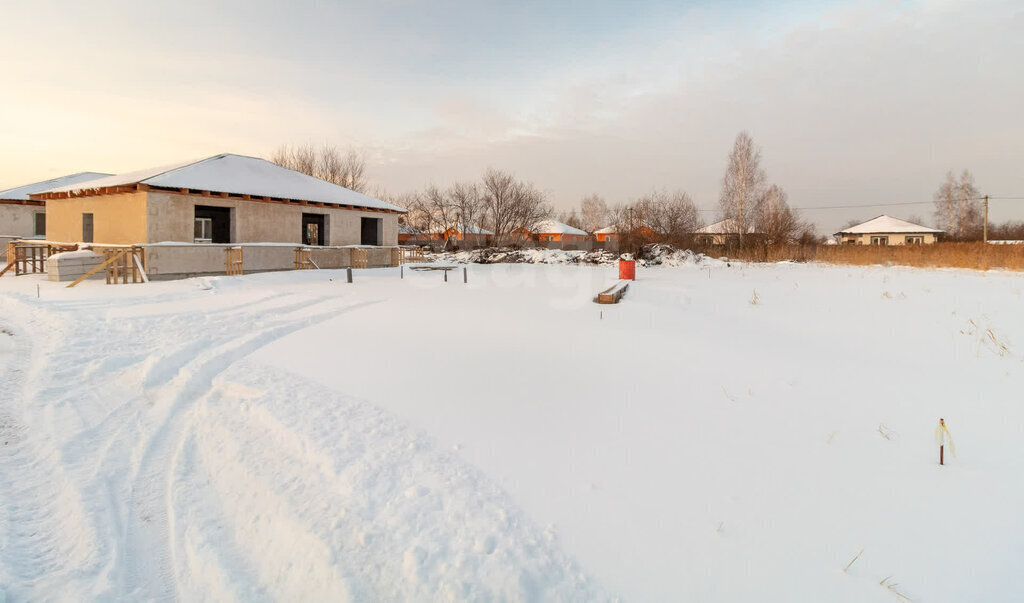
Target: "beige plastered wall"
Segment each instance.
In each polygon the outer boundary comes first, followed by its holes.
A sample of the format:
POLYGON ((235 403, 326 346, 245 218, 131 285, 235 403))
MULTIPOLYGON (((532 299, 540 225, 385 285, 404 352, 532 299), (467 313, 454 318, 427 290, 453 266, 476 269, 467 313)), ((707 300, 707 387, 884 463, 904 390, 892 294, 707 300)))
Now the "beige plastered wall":
POLYGON ((326 244, 335 246, 359 244, 361 240, 361 217, 382 218, 382 245, 398 245, 398 214, 291 205, 228 198, 149 191, 146 242, 180 241, 193 242, 195 205, 232 208, 231 243, 276 242, 301 243, 302 213, 325 214, 326 244))
POLYGON ((89 196, 67 199, 47 199, 47 240, 61 242, 81 242, 83 233, 82 226, 82 217, 84 213, 93 213, 93 242, 105 244, 132 244, 145 242, 147 224, 146 199, 146 192, 135 192, 109 195, 89 196))
POLYGON ((45 206, 5 203, 0 199, 0 236, 7 235, 15 237, 34 237, 34 215, 38 213, 45 213, 45 206))
POLYGON ((923 244, 933 244, 937 241, 935 233, 923 233, 919 234, 907 233, 876 233, 872 234, 840 234, 842 243, 851 243, 865 245, 870 245, 872 236, 888 236, 888 246, 902 245, 906 244, 906 236, 923 236, 923 244))

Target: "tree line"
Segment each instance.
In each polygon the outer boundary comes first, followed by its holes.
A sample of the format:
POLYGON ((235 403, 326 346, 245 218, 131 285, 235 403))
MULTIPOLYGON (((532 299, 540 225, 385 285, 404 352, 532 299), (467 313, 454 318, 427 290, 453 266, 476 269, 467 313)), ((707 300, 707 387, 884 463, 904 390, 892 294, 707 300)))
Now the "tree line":
MULTIPOLYGON (((351 147, 344 152, 332 145, 305 145, 282 145, 270 156, 273 162, 362 193, 373 194, 410 210, 401 221, 420 232, 441 232, 453 227, 464 233, 480 227, 492 231, 495 243, 509 242, 520 228, 531 229, 538 222, 549 217, 590 233, 610 226, 627 245, 657 241, 682 246, 693 246, 695 233, 706 225, 691 194, 682 190, 656 190, 625 202, 610 204, 596 192, 583 198, 577 207, 555 213, 546 194, 532 183, 501 169, 489 168, 478 180, 456 182, 446 187, 431 184, 423 190, 395 196, 379 190, 370 192, 366 174, 366 154, 351 147)), ((821 242, 813 227, 789 206, 787 193, 779 184, 770 182, 761 164, 762 152, 746 131, 737 134, 722 178, 716 218, 726 222, 720 230, 734 234, 741 244, 780 244, 821 242)), ((981 240, 983 228, 982 198, 970 172, 965 169, 957 176, 951 171, 934 195, 934 225, 945 231, 945 239, 960 241, 981 240)), ((989 224, 990 239, 1024 239, 1024 222, 989 224)), ((922 223, 921 218, 913 217, 907 221, 922 223)))

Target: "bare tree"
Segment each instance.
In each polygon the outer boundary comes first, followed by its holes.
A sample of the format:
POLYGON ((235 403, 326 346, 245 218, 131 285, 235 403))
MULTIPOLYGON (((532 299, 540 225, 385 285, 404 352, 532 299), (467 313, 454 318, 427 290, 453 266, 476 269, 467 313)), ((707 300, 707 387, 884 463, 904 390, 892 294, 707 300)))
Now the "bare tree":
POLYGON ((663 190, 652 192, 639 199, 634 205, 634 211, 642 221, 642 225, 650 229, 655 238, 679 246, 689 245, 693 234, 701 225, 698 209, 691 196, 684 191, 670 192, 663 190))
POLYGON ((979 194, 974 182, 973 176, 965 169, 961 174, 956 190, 958 202, 958 238, 964 240, 978 238, 982 227, 983 216, 978 198, 979 194))
POLYGON ((784 244, 793 242, 804 227, 798 216, 788 205, 786 192, 779 186, 773 183, 762 195, 758 201, 754 213, 756 231, 764 236, 765 244, 784 244))
POLYGON ((575 228, 584 229, 583 221, 575 207, 570 209, 560 212, 557 216, 557 220, 575 228))
POLYGON ((401 197, 400 204, 398 199, 392 201, 406 208, 407 212, 404 216, 405 223, 426 234, 435 231, 436 223, 433 214, 430 209, 422 194, 416 193, 412 193, 401 197))
POLYGON ((455 212, 459 230, 465 234, 479 228, 484 208, 480 187, 473 183, 454 183, 448 190, 447 194, 449 201, 455 212))
POLYGON ((582 224, 579 227, 589 232, 593 232, 608 225, 609 209, 607 203, 598 194, 592 194, 581 200, 581 220, 582 224))
POLYGON ((318 149, 309 144, 293 146, 281 145, 271 156, 271 161, 284 167, 346 187, 357 192, 366 192, 368 185, 365 178, 366 162, 363 153, 351 148, 343 155, 334 145, 324 145, 318 149))
POLYGON ((481 194, 487 217, 494 232, 495 240, 500 243, 506 241, 511 233, 520 228, 528 228, 551 213, 544 194, 529 183, 519 181, 510 173, 491 168, 486 171, 482 180, 481 194))
POLYGON ((766 180, 765 172, 760 166, 761 152, 748 133, 744 131, 738 134, 735 140, 733 149, 729 156, 729 162, 722 183, 722 189, 719 202, 721 219, 733 219, 739 231, 740 245, 751 221, 751 215, 754 204, 761 198, 766 180))

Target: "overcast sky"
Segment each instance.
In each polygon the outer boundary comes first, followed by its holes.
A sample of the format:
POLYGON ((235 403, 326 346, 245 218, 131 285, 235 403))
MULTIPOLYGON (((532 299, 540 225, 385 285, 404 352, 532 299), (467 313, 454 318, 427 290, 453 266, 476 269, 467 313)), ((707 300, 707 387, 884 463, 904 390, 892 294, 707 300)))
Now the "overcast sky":
MULTIPOLYGON (((226 152, 266 156, 282 143, 328 143, 365 149, 372 182, 393 194, 479 176, 488 165, 509 170, 546 191, 556 209, 568 208, 595 191, 614 204, 659 188, 688 190, 702 208, 715 208, 728 153, 737 133, 746 129, 761 148, 769 179, 786 189, 793 207, 929 202, 948 170, 971 169, 983 194, 1024 197, 1024 4, 1020 0, 763 2, 611 2, 481 1, 267 2, 64 2, 0 0, 0 189, 79 171, 123 172, 226 152)), ((826 234, 851 219, 886 214, 932 218, 929 204, 803 212, 826 234)), ((999 201, 992 204, 992 220, 1024 219, 1024 201, 999 201)))

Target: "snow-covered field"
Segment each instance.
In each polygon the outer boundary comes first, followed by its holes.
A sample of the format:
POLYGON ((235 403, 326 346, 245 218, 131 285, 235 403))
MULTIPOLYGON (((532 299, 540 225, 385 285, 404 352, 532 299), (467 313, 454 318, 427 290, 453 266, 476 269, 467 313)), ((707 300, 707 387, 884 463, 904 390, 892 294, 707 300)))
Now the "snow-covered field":
POLYGON ((339 271, 308 271, 122 286, 88 282, 71 291, 31 276, 0 279, 0 600, 381 600, 896 601, 1006 601, 1024 599, 1024 311, 1024 275, 786 264, 758 266, 688 261, 679 266, 641 269, 622 305, 598 307, 590 298, 615 279, 613 266, 470 265, 468 285, 457 271, 444 283, 440 272, 359 271, 350 286, 339 271), (943 416, 957 445, 957 456, 940 468, 934 431, 943 416))

